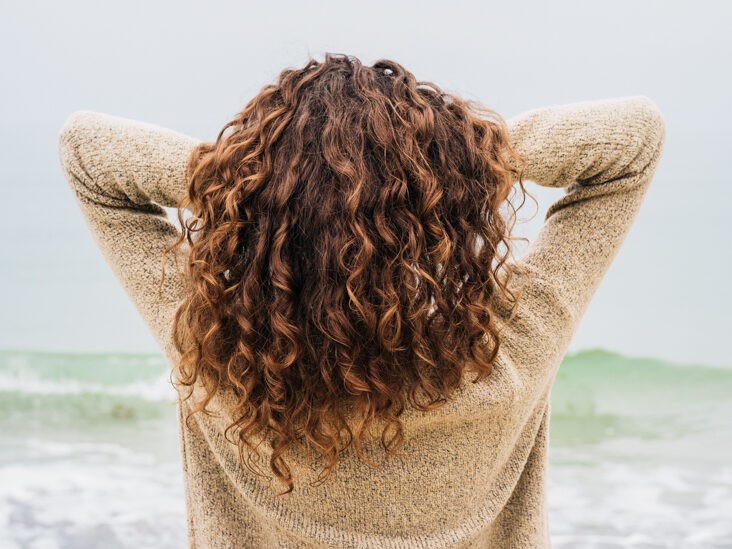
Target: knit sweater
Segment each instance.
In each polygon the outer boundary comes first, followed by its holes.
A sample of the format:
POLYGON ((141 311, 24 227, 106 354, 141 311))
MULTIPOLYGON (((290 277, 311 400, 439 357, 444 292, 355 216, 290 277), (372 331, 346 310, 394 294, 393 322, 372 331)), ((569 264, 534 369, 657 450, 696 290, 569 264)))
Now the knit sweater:
MULTIPOLYGON (((312 485, 324 464, 316 459, 308 466, 295 449, 288 457, 296 483, 293 493, 275 498, 283 484, 254 475, 239 461, 236 446, 223 437, 231 416, 196 414, 185 424, 191 403, 178 397, 178 423, 186 501, 188 548, 264 547, 269 548, 337 547, 410 548, 550 548, 545 491, 551 388, 565 352, 592 297, 631 228, 659 163, 665 139, 665 122, 655 102, 641 95, 554 105, 529 110, 508 119, 511 145, 528 159, 524 179, 540 185, 565 188, 564 194, 549 206, 541 230, 516 263, 520 270, 510 283, 522 295, 515 315, 511 320, 498 305, 495 317, 504 338, 492 374, 476 384, 468 374, 452 400, 436 411, 424 412, 409 408, 401 417, 405 430, 405 445, 399 458, 386 459, 377 437, 366 441, 363 451, 381 467, 373 468, 347 450, 324 485, 312 485)), ((165 281, 160 291, 161 252, 177 238, 179 231, 162 206, 175 207, 186 189, 185 175, 190 151, 200 140, 157 125, 90 111, 72 112, 59 132, 59 156, 63 173, 101 252, 171 364, 178 361, 171 334, 172 317, 181 298, 186 249, 167 256, 165 281)), ((224 411, 224 396, 211 402, 208 409, 224 411)), ((262 443, 263 467, 266 472, 269 454, 262 443)))

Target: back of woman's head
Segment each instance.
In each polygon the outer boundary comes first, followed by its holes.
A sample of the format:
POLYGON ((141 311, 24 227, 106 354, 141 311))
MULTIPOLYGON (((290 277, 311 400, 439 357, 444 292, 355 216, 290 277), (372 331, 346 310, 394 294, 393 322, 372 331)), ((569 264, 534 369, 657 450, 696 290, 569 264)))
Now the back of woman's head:
POLYGON ((404 440, 399 416, 407 404, 426 411, 442 405, 463 379, 465 368, 471 363, 481 379, 489 374, 501 342, 489 300, 496 292, 517 303, 508 286, 511 231, 517 210, 507 199, 520 175, 507 158, 522 160, 509 146, 505 122, 494 111, 444 92, 432 83, 419 81, 399 63, 383 59, 368 67, 352 56, 326 54, 323 63, 312 59, 301 69, 284 69, 275 84, 267 85, 222 129, 214 143, 202 143, 191 155, 188 167, 189 193, 180 206, 191 211, 182 236, 190 245, 190 259, 186 268, 187 292, 174 320, 175 344, 182 357, 177 368, 180 383, 192 387, 198 380, 207 390, 194 412, 203 411, 217 390, 230 390, 236 395, 235 428, 242 458, 251 438, 269 428, 272 435, 270 467, 292 490, 293 484, 284 454, 291 443, 314 449, 326 459, 326 477, 336 465, 341 450, 352 442, 362 460, 361 437, 376 419, 386 422, 381 439, 385 449, 393 453, 404 440), (498 209, 509 203, 511 215, 504 218, 498 209), (389 425, 395 434, 386 442, 389 425))

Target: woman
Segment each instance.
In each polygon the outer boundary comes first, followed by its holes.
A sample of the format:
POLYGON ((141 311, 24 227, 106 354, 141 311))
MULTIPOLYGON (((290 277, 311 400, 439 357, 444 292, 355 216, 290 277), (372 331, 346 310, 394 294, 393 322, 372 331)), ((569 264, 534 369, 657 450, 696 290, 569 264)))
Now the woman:
POLYGON ((284 70, 208 143, 151 124, 84 110, 70 115, 58 137, 62 168, 103 254, 167 356, 180 396, 178 404, 189 547, 549 547, 545 498, 550 388, 578 323, 634 221, 658 165, 665 139, 664 119, 654 102, 642 95, 540 107, 506 120, 491 110, 420 81, 398 63, 385 59, 367 67, 351 56, 326 54, 323 63, 312 59, 302 68, 284 70), (540 234, 519 260, 512 260, 509 246, 516 210, 510 198, 525 180, 566 190, 549 208, 540 234), (163 206, 177 208, 182 231, 169 221, 163 206))

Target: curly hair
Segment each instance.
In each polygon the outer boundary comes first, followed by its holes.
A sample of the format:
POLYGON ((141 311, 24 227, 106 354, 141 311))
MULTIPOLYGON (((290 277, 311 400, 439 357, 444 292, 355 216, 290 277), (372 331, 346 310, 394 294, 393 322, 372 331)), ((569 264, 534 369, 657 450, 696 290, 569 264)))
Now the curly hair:
POLYGON ((517 208, 509 201, 515 181, 526 196, 522 178, 524 159, 510 147, 505 120, 493 110, 447 92, 430 82, 419 81, 400 64, 384 58, 367 67, 352 55, 326 53, 323 62, 311 58, 303 68, 282 70, 275 84, 267 84, 219 133, 214 143, 199 143, 187 164, 188 192, 177 209, 184 231, 166 253, 186 241, 190 246, 184 298, 176 312, 173 327, 175 346, 182 356, 176 367, 180 384, 191 388, 199 380, 206 393, 190 414, 203 411, 217 391, 230 391, 236 398, 232 425, 242 462, 248 448, 259 454, 251 439, 269 428, 272 472, 292 491, 294 483, 284 455, 290 444, 313 446, 326 461, 320 483, 334 470, 341 452, 352 443, 359 458, 372 465, 361 449, 363 435, 375 421, 385 422, 380 441, 388 454, 395 454, 405 440, 400 415, 408 404, 424 411, 443 406, 471 364, 477 371, 476 383, 490 374, 501 342, 488 299, 497 291, 515 308, 519 298, 507 286, 515 264, 508 261, 517 208), (509 216, 501 215, 501 206, 509 205, 509 216))

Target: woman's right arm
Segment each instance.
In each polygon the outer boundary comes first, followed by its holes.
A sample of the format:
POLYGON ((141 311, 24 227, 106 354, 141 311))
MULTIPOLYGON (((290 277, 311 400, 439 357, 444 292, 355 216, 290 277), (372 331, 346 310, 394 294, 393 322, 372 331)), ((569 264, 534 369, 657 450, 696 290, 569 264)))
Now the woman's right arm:
POLYGON ((573 324, 572 333, 583 315, 594 293, 620 248, 636 217, 659 162, 665 142, 665 122, 657 105, 646 96, 639 95, 556 105, 529 110, 507 120, 511 145, 527 159, 523 178, 544 186, 565 188, 565 194, 548 207, 543 228, 516 264, 527 269, 551 289, 573 324))

